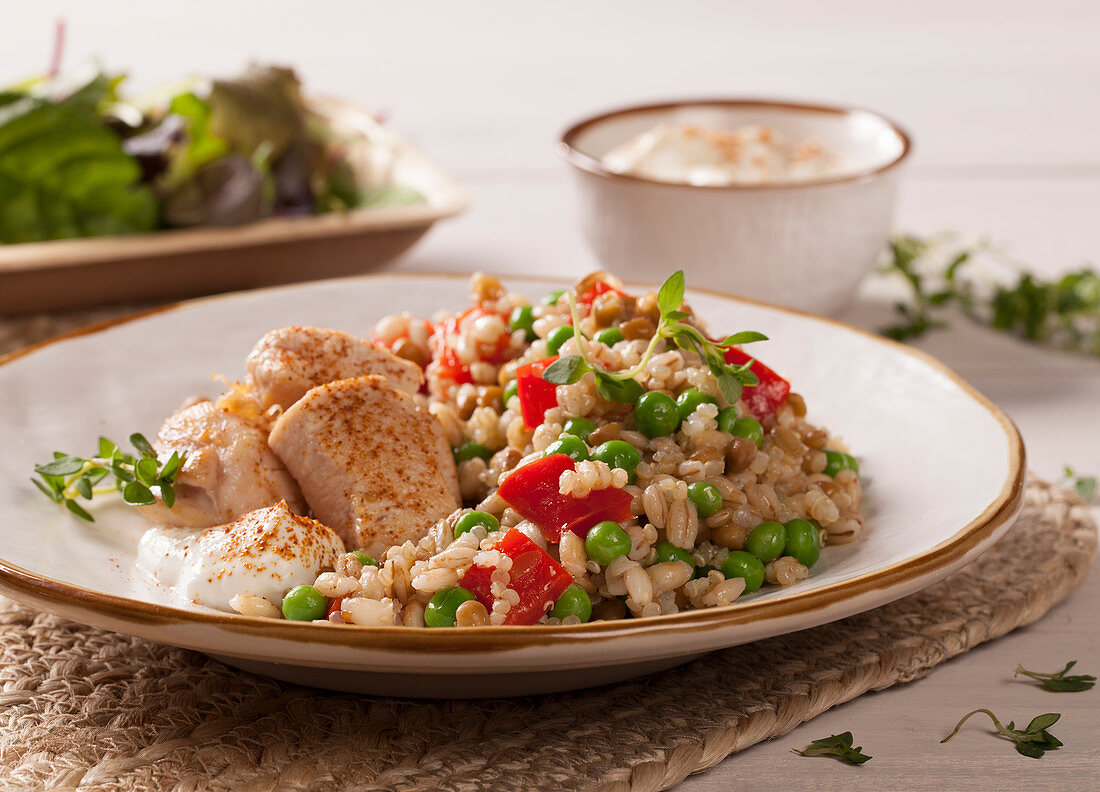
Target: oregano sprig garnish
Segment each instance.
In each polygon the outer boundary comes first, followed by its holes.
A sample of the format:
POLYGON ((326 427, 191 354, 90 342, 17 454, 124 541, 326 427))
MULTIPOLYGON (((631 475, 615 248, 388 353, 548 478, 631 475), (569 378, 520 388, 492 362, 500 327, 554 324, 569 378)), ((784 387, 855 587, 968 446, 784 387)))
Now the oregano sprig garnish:
POLYGON ((1095 685, 1096 677, 1092 675, 1068 675, 1068 673, 1076 664, 1075 660, 1067 663, 1061 671, 1054 673, 1044 673, 1031 671, 1018 664, 1013 677, 1022 675, 1029 677, 1037 681, 1047 690, 1054 692, 1078 692, 1090 689, 1095 685))
POLYGON ((159 461, 156 451, 143 435, 136 433, 129 436, 130 442, 138 452, 137 456, 124 452, 114 443, 106 438, 99 438, 97 456, 87 458, 55 452, 53 461, 34 467, 41 480, 31 479, 35 486, 54 502, 63 505, 76 516, 91 522, 95 519, 77 502, 77 498, 91 500, 93 496, 118 491, 126 503, 132 505, 146 505, 154 503, 158 495, 169 509, 175 502, 174 483, 187 456, 173 452, 163 464, 159 461), (115 485, 97 489, 96 485, 109 477, 113 477, 115 485))
POLYGON ((966 714, 958 723, 952 732, 939 742, 945 743, 957 734, 965 722, 975 714, 982 713, 990 717, 998 733, 1003 737, 1014 742, 1016 750, 1022 755, 1032 758, 1041 758, 1046 751, 1056 750, 1064 744, 1046 730, 1060 719, 1060 713, 1048 713, 1037 716, 1023 729, 1016 729, 1012 720, 1005 727, 990 710, 982 708, 966 714))
POLYGON ((608 372, 588 356, 585 340, 580 328, 580 318, 575 299, 567 292, 578 353, 562 356, 543 372, 544 380, 556 384, 573 384, 590 371, 595 375, 598 395, 608 401, 632 403, 645 391, 634 378, 644 370, 663 340, 670 340, 679 348, 696 352, 713 373, 723 396, 731 405, 739 399, 743 387, 755 385, 759 382, 750 369, 753 361, 737 366, 726 363, 724 355, 725 347, 766 340, 767 336, 754 330, 731 334, 719 342, 710 341, 698 328, 685 322, 690 315, 680 310, 685 292, 684 271, 677 271, 664 281, 658 292, 657 301, 660 316, 657 328, 639 362, 628 370, 608 372))
POLYGON ((852 732, 848 731, 844 733, 813 741, 805 750, 792 749, 792 751, 802 756, 826 756, 833 757, 852 765, 860 765, 874 757, 862 753, 862 746, 853 747, 854 738, 852 732))

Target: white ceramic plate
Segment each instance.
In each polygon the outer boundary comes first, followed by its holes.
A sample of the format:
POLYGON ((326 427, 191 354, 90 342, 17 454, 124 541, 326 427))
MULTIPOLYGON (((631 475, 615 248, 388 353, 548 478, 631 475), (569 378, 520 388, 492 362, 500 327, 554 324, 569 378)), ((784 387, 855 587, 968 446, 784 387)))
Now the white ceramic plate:
MULTIPOLYGON (((206 652, 234 665, 278 678, 337 689, 397 695, 442 696, 516 695, 591 686, 667 668, 706 652, 824 623, 869 609, 921 589, 974 559, 1006 531, 1021 505, 1025 455, 1018 432, 1004 414, 940 364, 920 353, 837 323, 716 294, 693 292, 688 299, 715 331, 758 329, 772 337, 756 351, 771 366, 788 376, 809 405, 810 417, 844 438, 861 458, 869 532, 860 543, 827 549, 807 580, 783 589, 767 587, 730 608, 701 610, 648 619, 558 627, 516 627, 443 630, 325 626, 179 609, 141 601, 131 593, 131 568, 144 522, 124 505, 98 506, 94 525, 77 520, 42 497, 28 481, 34 464, 48 459, 52 451, 90 452, 100 434, 121 440, 134 430, 154 434, 162 420, 189 394, 215 395, 220 388, 210 374, 241 378, 245 356, 258 338, 277 325, 314 324, 365 334, 379 317, 399 309, 427 316, 439 309, 466 305, 466 277, 391 275, 339 280, 204 299, 42 345, 0 364, 0 438, 0 590, 13 598, 84 623, 206 652)), ((535 299, 561 283, 525 281, 511 284, 535 299)))

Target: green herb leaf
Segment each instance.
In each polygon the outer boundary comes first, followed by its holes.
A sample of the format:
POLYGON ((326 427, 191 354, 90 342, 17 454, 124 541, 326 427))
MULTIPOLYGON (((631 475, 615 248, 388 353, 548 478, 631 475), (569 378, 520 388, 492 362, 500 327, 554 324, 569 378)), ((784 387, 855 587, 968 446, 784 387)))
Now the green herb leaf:
POLYGON ((44 494, 52 501, 60 504, 63 499, 57 490, 47 486, 37 479, 31 479, 31 482, 44 494))
POLYGON ((719 342, 721 346, 726 347, 735 346, 753 342, 770 340, 768 336, 762 333, 755 331, 743 331, 727 336, 723 341, 719 342))
POLYGON ((56 476, 65 476, 79 472, 83 468, 85 460, 81 458, 73 456, 63 456, 47 464, 36 466, 34 470, 41 475, 56 476))
POLYGON ((64 501, 65 507, 76 516, 89 522, 94 522, 94 520, 90 514, 82 507, 72 499, 68 499, 64 501))
POLYGON ((139 481, 133 481, 126 484, 122 491, 124 501, 130 505, 146 505, 154 503, 155 499, 152 493, 148 487, 139 481))
POLYGON ((174 488, 170 485, 166 483, 159 484, 161 498, 167 508, 171 509, 174 505, 175 499, 176 498, 174 488))
POLYGON ((174 480, 180 468, 182 461, 181 457, 177 452, 173 451, 171 455, 160 471, 160 478, 170 481, 174 480))
POLYGON ((1019 664, 1014 673, 1014 677, 1022 674, 1039 682, 1043 688, 1052 692, 1078 692, 1090 689, 1096 684, 1096 677, 1092 675, 1069 675, 1068 673, 1076 664, 1075 660, 1067 663, 1061 671, 1054 673, 1043 673, 1030 671, 1019 664))
POLYGON ((629 404, 633 404, 645 391, 635 379, 618 379, 605 372, 596 371, 596 389, 599 396, 607 401, 612 401, 629 404))
POLYGON ((144 456, 155 458, 157 455, 155 450, 149 441, 141 433, 135 433, 130 435, 129 442, 144 456))
POLYGON ((75 488, 80 495, 86 499, 90 500, 93 494, 91 481, 86 476, 82 476, 75 482, 75 488))
POLYGON ((657 298, 658 308, 662 314, 670 314, 678 311, 683 301, 685 290, 685 278, 682 270, 678 270, 666 279, 659 290, 657 298))
POLYGON ((796 753, 802 756, 828 756, 836 758, 853 765, 860 765, 872 758, 872 756, 863 754, 861 746, 853 747, 854 738, 850 731, 813 741, 805 750, 791 749, 796 753))
POLYGON ((554 384, 572 384, 580 380, 592 368, 579 353, 562 357, 549 366, 543 373, 543 379, 554 384))

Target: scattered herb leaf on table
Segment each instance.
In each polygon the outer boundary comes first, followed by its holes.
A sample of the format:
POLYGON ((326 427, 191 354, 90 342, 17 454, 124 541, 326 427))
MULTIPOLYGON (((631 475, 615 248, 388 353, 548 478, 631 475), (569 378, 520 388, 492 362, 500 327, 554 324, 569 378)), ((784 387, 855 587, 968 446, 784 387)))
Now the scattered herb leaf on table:
POLYGON ((1091 689, 1095 685, 1096 677, 1092 675, 1068 675, 1068 673, 1076 664, 1075 660, 1067 663, 1061 671, 1054 673, 1046 673, 1036 672, 1025 669, 1022 665, 1018 665, 1014 673, 1014 677, 1023 675, 1038 681, 1046 689, 1053 692, 1079 692, 1091 689))
POLYGON ((862 753, 862 746, 853 746, 854 739, 852 733, 849 731, 814 741, 804 750, 791 749, 793 752, 803 756, 826 756, 833 757, 852 765, 860 765, 874 757, 862 753))
POLYGON ((1060 719, 1060 713, 1048 713, 1037 716, 1023 729, 1016 729, 1012 720, 1005 727, 990 710, 982 708, 968 713, 958 722, 953 731, 939 742, 945 743, 957 734, 965 722, 975 714, 982 713, 990 717, 999 735, 1014 742, 1017 751, 1023 755, 1032 758, 1041 758, 1046 751, 1056 750, 1064 744, 1046 730, 1060 719))

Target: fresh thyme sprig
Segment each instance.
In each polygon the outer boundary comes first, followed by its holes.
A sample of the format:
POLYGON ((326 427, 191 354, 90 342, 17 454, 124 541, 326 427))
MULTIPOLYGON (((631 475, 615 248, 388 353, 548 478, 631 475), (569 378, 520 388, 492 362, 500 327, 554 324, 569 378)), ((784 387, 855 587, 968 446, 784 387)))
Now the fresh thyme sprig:
POLYGON ((146 505, 154 503, 158 495, 170 509, 176 500, 173 485, 187 456, 174 452, 163 464, 159 461, 155 450, 143 435, 136 433, 129 437, 130 442, 138 452, 138 456, 123 452, 116 444, 106 438, 99 438, 97 456, 86 458, 55 452, 53 461, 34 467, 41 480, 30 479, 54 503, 62 504, 74 515, 91 522, 95 519, 77 501, 78 497, 90 500, 96 495, 119 491, 127 505, 146 505), (96 485, 109 476, 114 477, 114 486, 96 489, 96 485))
POLYGON ((944 743, 956 735, 966 721, 975 714, 983 713, 989 716, 1000 735, 1014 742, 1017 752, 1031 758, 1041 758, 1046 751, 1058 749, 1064 744, 1046 730, 1060 719, 1060 713, 1048 713, 1037 716, 1023 729, 1016 729, 1012 720, 1005 727, 990 710, 982 708, 967 713, 958 723, 952 732, 939 742, 944 743))
POLYGON ((1076 664, 1075 660, 1067 663, 1061 671, 1054 673, 1047 673, 1035 672, 1025 669, 1022 665, 1018 665, 1014 673, 1014 677, 1023 675, 1038 681, 1045 689, 1054 692, 1079 692, 1093 688, 1097 678, 1092 675, 1066 675, 1076 664))
POLYGON ((903 321, 882 330, 883 334, 901 342, 921 337, 930 330, 948 327, 946 308, 953 306, 974 322, 1019 336, 1029 341, 1084 354, 1100 355, 1100 274, 1087 267, 1052 280, 1028 272, 987 243, 962 245, 945 234, 943 239, 924 239, 913 236, 900 236, 890 242, 891 259, 884 271, 903 277, 911 291, 911 298, 894 306, 903 321), (971 271, 979 259, 986 264, 997 264, 1008 275, 982 280, 971 271))
POLYGON ((684 322, 690 315, 680 310, 686 288, 683 271, 676 271, 662 284, 656 298, 660 316, 656 330, 639 362, 631 368, 616 372, 606 371, 588 356, 576 302, 572 294, 566 294, 569 302, 578 353, 564 356, 548 367, 542 376, 546 381, 556 384, 573 384, 589 372, 595 373, 597 394, 605 400, 632 403, 645 391, 634 378, 644 370, 661 342, 667 339, 682 349, 695 351, 711 370, 725 399, 731 404, 739 400, 743 386, 755 386, 759 382, 750 369, 753 360, 738 366, 725 363, 724 347, 766 340, 767 336, 755 331, 745 331, 733 334, 718 342, 711 341, 697 328, 684 322))
POLYGON ((1072 467, 1067 465, 1063 467, 1063 477, 1061 483, 1066 484, 1071 484, 1078 495, 1086 502, 1091 502, 1097 491, 1097 477, 1077 473, 1072 467))
POLYGON ((853 734, 849 731, 844 733, 813 741, 805 750, 792 749, 793 752, 803 756, 826 756, 833 757, 852 765, 860 765, 874 757, 862 753, 862 746, 853 747, 853 734))

